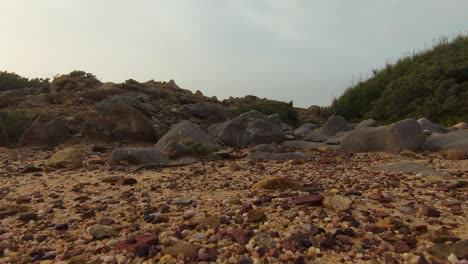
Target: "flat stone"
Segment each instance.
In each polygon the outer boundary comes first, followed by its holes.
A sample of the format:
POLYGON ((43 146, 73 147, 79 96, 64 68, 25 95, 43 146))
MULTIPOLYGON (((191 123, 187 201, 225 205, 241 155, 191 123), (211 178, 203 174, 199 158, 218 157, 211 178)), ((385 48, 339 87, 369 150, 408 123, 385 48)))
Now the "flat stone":
POLYGON ((101 239, 109 237, 112 237, 117 235, 117 233, 112 227, 104 225, 96 224, 91 226, 87 229, 87 230, 90 235, 95 239, 101 239))
POLYGON ((316 194, 311 194, 313 195, 309 195, 301 196, 297 197, 292 203, 296 205, 306 205, 304 204, 311 205, 321 205, 324 198, 322 195, 316 194))
POLYGON ((193 200, 191 198, 187 197, 181 197, 175 200, 175 204, 180 205, 187 206, 192 204, 193 200))
POLYGON ((424 176, 447 176, 447 174, 421 164, 414 162, 400 162, 402 163, 398 163, 386 165, 378 167, 379 169, 387 171, 396 172, 402 172, 407 173, 420 174, 424 176))

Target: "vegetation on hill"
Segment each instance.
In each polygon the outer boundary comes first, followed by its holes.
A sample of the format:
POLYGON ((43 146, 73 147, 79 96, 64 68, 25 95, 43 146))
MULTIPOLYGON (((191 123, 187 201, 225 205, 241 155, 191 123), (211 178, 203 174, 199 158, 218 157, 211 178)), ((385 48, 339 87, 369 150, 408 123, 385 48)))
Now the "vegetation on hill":
POLYGON ((29 79, 21 76, 15 73, 13 73, 5 71, 0 71, 0 91, 5 91, 18 89, 25 88, 40 88, 44 86, 49 84, 49 79, 45 79, 39 78, 29 79))
POLYGON ((412 55, 401 59, 392 64, 388 63, 385 67, 373 71, 373 76, 350 87, 338 98, 333 101, 332 106, 335 113, 343 116, 348 120, 357 121, 367 118, 373 118, 383 123, 389 123, 409 117, 419 118, 426 117, 433 121, 446 125, 453 125, 454 123, 468 120, 468 35, 461 35, 451 39, 444 37, 440 38, 431 49, 413 53, 412 55))

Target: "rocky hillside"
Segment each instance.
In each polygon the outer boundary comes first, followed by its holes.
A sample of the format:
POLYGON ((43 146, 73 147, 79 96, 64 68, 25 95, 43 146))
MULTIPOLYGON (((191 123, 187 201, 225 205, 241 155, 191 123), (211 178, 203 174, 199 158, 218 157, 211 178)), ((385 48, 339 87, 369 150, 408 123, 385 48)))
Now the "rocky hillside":
POLYGON ((142 83, 132 80, 128 80, 120 84, 101 82, 92 74, 81 71, 75 71, 68 74, 57 76, 51 81, 47 79, 28 79, 15 74, 4 72, 0 72, 0 123, 4 124, 9 139, 7 144, 5 137, 3 145, 13 146, 18 144, 22 145, 32 143, 28 137, 33 137, 37 144, 45 143, 55 145, 70 140, 75 142, 98 140, 109 142, 123 141, 154 143, 166 133, 172 125, 182 120, 188 120, 206 129, 210 126, 254 109, 269 115, 278 113, 282 121, 294 126, 306 120, 321 123, 327 116, 322 113, 293 107, 292 103, 286 103, 250 96, 242 98, 231 98, 221 101, 214 97, 206 97, 200 91, 194 92, 180 88, 173 80, 167 82, 149 81, 142 83), (44 130, 53 132, 54 142, 47 142, 44 130))
POLYGON ((372 118, 383 123, 391 123, 406 118, 426 118, 444 125, 451 125, 468 119, 468 36, 463 35, 450 40, 443 38, 438 41, 432 49, 414 53, 413 55, 400 59, 396 63, 388 64, 381 69, 374 70, 371 78, 360 81, 355 85, 348 88, 343 95, 334 100, 332 107, 336 113, 345 117, 349 120, 358 121, 367 118, 372 118))

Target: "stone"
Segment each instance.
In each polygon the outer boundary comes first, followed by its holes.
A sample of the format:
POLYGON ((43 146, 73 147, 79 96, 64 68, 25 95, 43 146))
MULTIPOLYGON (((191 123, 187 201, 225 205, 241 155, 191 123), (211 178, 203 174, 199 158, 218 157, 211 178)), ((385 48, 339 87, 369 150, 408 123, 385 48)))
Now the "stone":
POLYGON ((452 126, 452 128, 459 129, 464 129, 468 128, 468 124, 465 122, 462 122, 458 123, 456 125, 452 126))
POLYGON ((300 140, 288 140, 283 142, 282 141, 281 145, 284 149, 288 149, 307 150, 314 150, 318 149, 322 147, 331 148, 333 148, 333 146, 327 146, 326 144, 317 142, 312 142, 300 140))
POLYGON ((215 229, 219 227, 221 224, 221 223, 220 219, 216 216, 211 216, 207 217, 204 217, 196 219, 195 221, 198 225, 202 225, 202 226, 211 228, 215 229))
POLYGON ((177 198, 174 202, 176 203, 174 204, 180 205, 187 206, 192 204, 193 200, 189 197, 179 197, 181 198, 177 198))
POLYGON ((39 93, 41 94, 29 96, 25 98, 22 102, 20 102, 18 106, 22 108, 35 107, 41 107, 49 105, 52 103, 52 99, 50 95, 47 93, 39 93))
POLYGON ((112 227, 104 225, 96 224, 95 224, 87 228, 88 233, 95 239, 97 240, 105 238, 112 237, 117 235, 117 231, 115 231, 112 227))
POLYGON ((138 182, 137 180, 133 178, 127 177, 128 178, 123 178, 120 180, 120 184, 123 185, 133 185, 137 183, 138 182))
POLYGON ((293 127, 291 125, 283 123, 281 123, 281 128, 283 132, 289 132, 293 130, 293 127))
POLYGON ((57 118, 51 121, 45 122, 41 122, 38 117, 33 123, 24 133, 20 141, 21 145, 27 145, 40 146, 44 145, 51 146, 56 146, 63 143, 70 138, 71 134, 70 134, 68 125, 66 121, 62 118, 57 118))
POLYGON ((349 131, 349 127, 347 122, 343 117, 339 116, 331 116, 327 121, 322 128, 317 129, 313 131, 304 137, 304 140, 308 141, 317 142, 323 142, 327 140, 329 138, 338 134, 336 133, 349 131))
POLYGON ((375 127, 377 123, 374 119, 366 119, 368 120, 364 120, 357 124, 354 129, 357 129, 365 127, 375 127))
POLYGON ((200 246, 188 243, 180 242, 176 244, 171 246, 162 248, 161 253, 164 255, 170 255, 174 257, 176 257, 180 254, 184 256, 186 258, 190 260, 196 259, 198 255, 198 251, 200 248, 200 246))
POLYGON ((316 129, 317 129, 317 126, 314 124, 308 123, 304 123, 299 127, 295 129, 294 129, 293 133, 298 136, 303 137, 310 133, 316 129))
POLYGON ((291 202, 296 205, 321 205, 323 201, 324 197, 322 195, 316 194, 313 194, 309 195, 299 196, 291 202))
POLYGON ((247 221, 253 223, 260 222, 266 218, 265 213, 263 210, 257 209, 252 209, 247 212, 247 221))
POLYGON ((253 189, 258 189, 279 190, 285 190, 289 189, 294 190, 301 190, 304 188, 302 184, 298 181, 296 180, 283 177, 269 177, 264 179, 263 179, 253 185, 253 189))
POLYGON ((468 131, 467 129, 461 130, 444 134, 438 135, 433 135, 428 138, 424 144, 423 147, 424 150, 433 151, 440 151, 452 149, 456 149, 466 151, 468 151, 468 131))
POLYGON ((60 168, 77 169, 82 167, 84 158, 82 149, 72 148, 66 148, 61 150, 60 150, 56 153, 49 159, 47 160, 46 165, 50 167, 60 168))
POLYGON ((111 154, 109 158, 109 163, 112 165, 118 165, 122 161, 128 162, 128 163, 137 165, 148 164, 161 164, 159 165, 169 164, 169 161, 165 155, 156 148, 136 148, 138 147, 132 148, 133 147, 121 148, 120 147, 114 149, 111 154))
POLYGON ((468 240, 462 240, 454 243, 448 244, 435 244, 429 248, 428 249, 428 253, 442 260, 446 260, 449 255, 454 254, 459 259, 468 259, 468 240))
POLYGON ((183 111, 185 114, 206 120, 211 123, 218 122, 222 122, 226 120, 226 112, 220 104, 207 102, 199 102, 192 104, 187 104, 183 106, 183 111))
POLYGON ((422 214, 429 217, 440 217, 441 213, 436 209, 432 207, 428 206, 422 206, 421 209, 422 214))
POLYGON ((402 163, 398 163, 380 166, 377 168, 379 169, 387 171, 396 172, 403 172, 407 173, 420 174, 423 176, 430 176, 428 175, 437 176, 447 176, 447 174, 426 166, 419 163, 413 162, 400 162, 402 163))
POLYGON ((427 136, 422 131, 420 126, 415 119, 406 119, 387 126, 379 127, 367 127, 358 129, 351 131, 345 135, 340 145, 339 150, 347 152, 385 152, 397 154, 406 149, 413 151, 420 150, 427 136))
POLYGON ((124 251, 124 250, 128 252, 136 251, 140 248, 144 247, 157 245, 157 244, 159 240, 157 235, 149 234, 138 234, 140 235, 133 236, 126 239, 122 241, 120 241, 115 244, 115 248, 119 250, 124 251))
POLYGON ((298 152, 292 152, 278 153, 258 152, 252 152, 254 153, 250 153, 247 157, 249 159, 270 160, 289 160, 306 159, 308 156, 306 154, 298 152))
POLYGON ((351 199, 350 199, 345 196, 339 195, 335 195, 333 196, 328 196, 323 199, 323 206, 326 208, 334 210, 338 212, 344 211, 345 210, 349 208, 352 202, 351 199))
POLYGON ((99 88, 87 91, 80 92, 78 96, 82 98, 85 98, 94 102, 100 102, 109 98, 110 97, 117 95, 122 94, 126 92, 125 90, 120 88, 114 83, 109 82, 107 83, 103 83, 99 88))
POLYGON ((113 141, 150 142, 156 142, 156 134, 152 122, 139 110, 131 105, 123 104, 112 104, 107 107, 103 107, 97 111, 96 117, 88 120, 87 129, 86 133, 89 137, 103 139, 113 141))
POLYGON ((111 176, 106 176, 102 178, 101 177, 101 182, 110 183, 116 183, 122 180, 122 176, 118 176, 115 175, 111 176))
POLYGON ((199 146, 202 150, 207 151, 211 151, 215 146, 213 139, 210 135, 200 128, 199 126, 188 121, 182 121, 177 124, 171 127, 171 129, 160 139, 157 141, 156 148, 165 153, 174 158, 181 156, 180 153, 184 153, 184 150, 190 151, 191 146, 199 146), (170 151, 169 147, 171 142, 173 142, 178 145, 182 149, 178 151, 176 155, 169 155, 175 151, 170 151))
POLYGON ((259 145, 255 146, 250 150, 253 152, 263 152, 272 153, 277 151, 279 149, 271 144, 261 144, 259 145))
POLYGON ((449 160, 463 160, 468 159, 468 152, 467 150, 457 149, 449 149, 438 152, 446 159, 449 160))
POLYGON ((281 129, 281 124, 273 121, 263 114, 255 110, 242 114, 237 117, 218 126, 217 131, 217 138, 224 144, 228 146, 239 147, 245 147, 262 144, 269 144, 275 142, 279 142, 283 141, 284 135, 281 129))
POLYGON ((440 133, 446 133, 448 130, 445 128, 437 124, 432 123, 429 119, 425 118, 420 118, 422 119, 418 119, 417 121, 420 125, 423 130, 427 130, 431 132, 440 133))

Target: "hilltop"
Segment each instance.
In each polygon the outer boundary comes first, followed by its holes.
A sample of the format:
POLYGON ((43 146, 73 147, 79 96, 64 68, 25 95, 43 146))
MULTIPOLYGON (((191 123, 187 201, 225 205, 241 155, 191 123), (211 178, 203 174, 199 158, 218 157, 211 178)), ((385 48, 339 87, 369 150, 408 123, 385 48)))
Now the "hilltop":
POLYGON ((368 118, 372 118, 382 123, 389 123, 409 117, 418 118, 426 118, 445 125, 451 125, 468 119, 468 36, 462 35, 452 39, 444 38, 439 39, 431 49, 415 52, 411 55, 400 59, 393 63, 389 63, 383 68, 374 70, 372 77, 366 80, 362 80, 350 87, 339 97, 334 100, 332 106, 335 112, 349 120, 356 121, 368 118))

